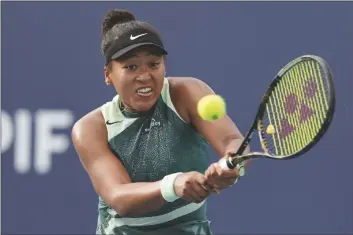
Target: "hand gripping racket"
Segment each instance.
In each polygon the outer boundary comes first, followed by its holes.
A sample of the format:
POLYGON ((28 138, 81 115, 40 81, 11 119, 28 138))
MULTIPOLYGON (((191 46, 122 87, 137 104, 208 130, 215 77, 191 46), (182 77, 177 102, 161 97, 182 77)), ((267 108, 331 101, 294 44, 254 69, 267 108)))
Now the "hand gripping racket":
POLYGON ((245 160, 259 158, 266 158, 278 160, 283 160, 292 159, 302 155, 313 147, 318 142, 328 129, 332 120, 335 108, 335 93, 332 73, 326 61, 318 56, 310 55, 305 55, 295 59, 282 68, 274 79, 263 97, 258 109, 256 117, 250 129, 236 153, 228 157, 221 160, 220 165, 226 169, 232 169, 245 160), (253 152, 242 155, 252 138, 252 134, 257 130, 263 152, 253 152))

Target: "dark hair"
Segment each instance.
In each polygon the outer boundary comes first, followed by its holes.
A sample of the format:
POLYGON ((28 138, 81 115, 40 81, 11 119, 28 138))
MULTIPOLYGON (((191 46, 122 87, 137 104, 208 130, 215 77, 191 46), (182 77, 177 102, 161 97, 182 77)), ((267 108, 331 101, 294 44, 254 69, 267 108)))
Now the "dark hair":
POLYGON ((101 51, 104 55, 108 47, 118 38, 126 32, 142 27, 146 27, 153 31, 159 35, 159 32, 146 22, 137 21, 134 15, 130 12, 126 10, 118 9, 114 9, 109 11, 105 14, 101 29, 101 34, 102 38, 101 45, 101 51))

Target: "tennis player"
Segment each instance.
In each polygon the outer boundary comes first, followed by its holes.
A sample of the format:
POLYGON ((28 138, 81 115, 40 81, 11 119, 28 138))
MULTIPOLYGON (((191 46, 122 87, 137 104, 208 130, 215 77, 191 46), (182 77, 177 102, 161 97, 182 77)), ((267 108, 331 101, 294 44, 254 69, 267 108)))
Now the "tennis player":
POLYGON ((106 85, 112 84, 118 94, 113 99, 87 114, 75 123, 72 132, 72 139, 83 166, 87 172, 99 197, 99 213, 96 234, 123 234, 127 235, 160 234, 174 234, 189 235, 212 234, 206 212, 206 199, 214 189, 221 190, 230 186, 238 179, 237 170, 223 170, 216 164, 208 165, 208 143, 212 146, 221 157, 235 151, 240 144, 243 137, 235 125, 228 116, 213 122, 205 121, 198 116, 196 106, 200 98, 214 92, 205 83, 195 78, 183 77, 165 77, 166 72, 165 59, 167 52, 159 32, 149 24, 136 20, 133 14, 124 10, 112 10, 106 13, 102 26, 102 39, 101 48, 105 58, 104 74, 106 85))

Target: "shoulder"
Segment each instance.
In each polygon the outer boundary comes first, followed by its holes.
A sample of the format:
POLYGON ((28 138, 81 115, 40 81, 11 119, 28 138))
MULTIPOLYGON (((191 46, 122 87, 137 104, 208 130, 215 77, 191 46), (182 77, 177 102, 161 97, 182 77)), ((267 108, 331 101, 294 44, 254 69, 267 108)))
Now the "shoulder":
POLYGON ((210 87, 203 81, 197 78, 193 77, 168 77, 170 94, 172 100, 177 110, 182 116, 185 121, 189 123, 191 119, 190 118, 191 113, 195 112, 197 103, 203 96, 212 93, 214 93, 210 87))
POLYGON ((205 87, 205 86, 209 88, 209 87, 205 82, 200 79, 193 77, 168 77, 168 80, 170 84, 172 90, 185 90, 193 88, 200 87, 200 88, 205 87))
POLYGON ((94 130, 102 128, 105 128, 105 121, 101 111, 101 107, 100 107, 93 110, 86 114, 78 120, 77 120, 73 126, 72 130, 72 134, 73 138, 78 139, 85 136, 89 131, 93 129, 94 130))
POLYGON ((212 89, 203 81, 197 78, 191 77, 172 77, 168 79, 170 84, 170 89, 171 93, 175 95, 180 99, 197 99, 197 100, 206 94, 211 93, 213 93, 212 89))
POLYGON ((100 107, 93 110, 86 114, 76 121, 72 128, 71 135, 72 140, 73 144, 78 152, 81 153, 94 146, 100 145, 104 145, 107 141, 108 137, 107 132, 105 121, 100 107))

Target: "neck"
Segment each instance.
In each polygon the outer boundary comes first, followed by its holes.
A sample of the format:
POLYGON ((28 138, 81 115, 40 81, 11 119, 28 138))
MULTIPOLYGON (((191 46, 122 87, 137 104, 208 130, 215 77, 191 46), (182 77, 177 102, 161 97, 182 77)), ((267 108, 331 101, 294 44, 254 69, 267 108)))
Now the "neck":
POLYGON ((156 105, 156 103, 150 110, 146 111, 140 111, 130 108, 128 104, 124 103, 121 99, 121 101, 119 101, 119 108, 123 114, 125 116, 131 118, 135 118, 139 117, 150 116, 153 112, 156 105))
POLYGON ((126 103, 123 103, 125 102, 121 100, 119 103, 119 107, 121 111, 124 111, 133 113, 137 113, 140 111, 136 110, 135 110, 132 108, 126 103))

